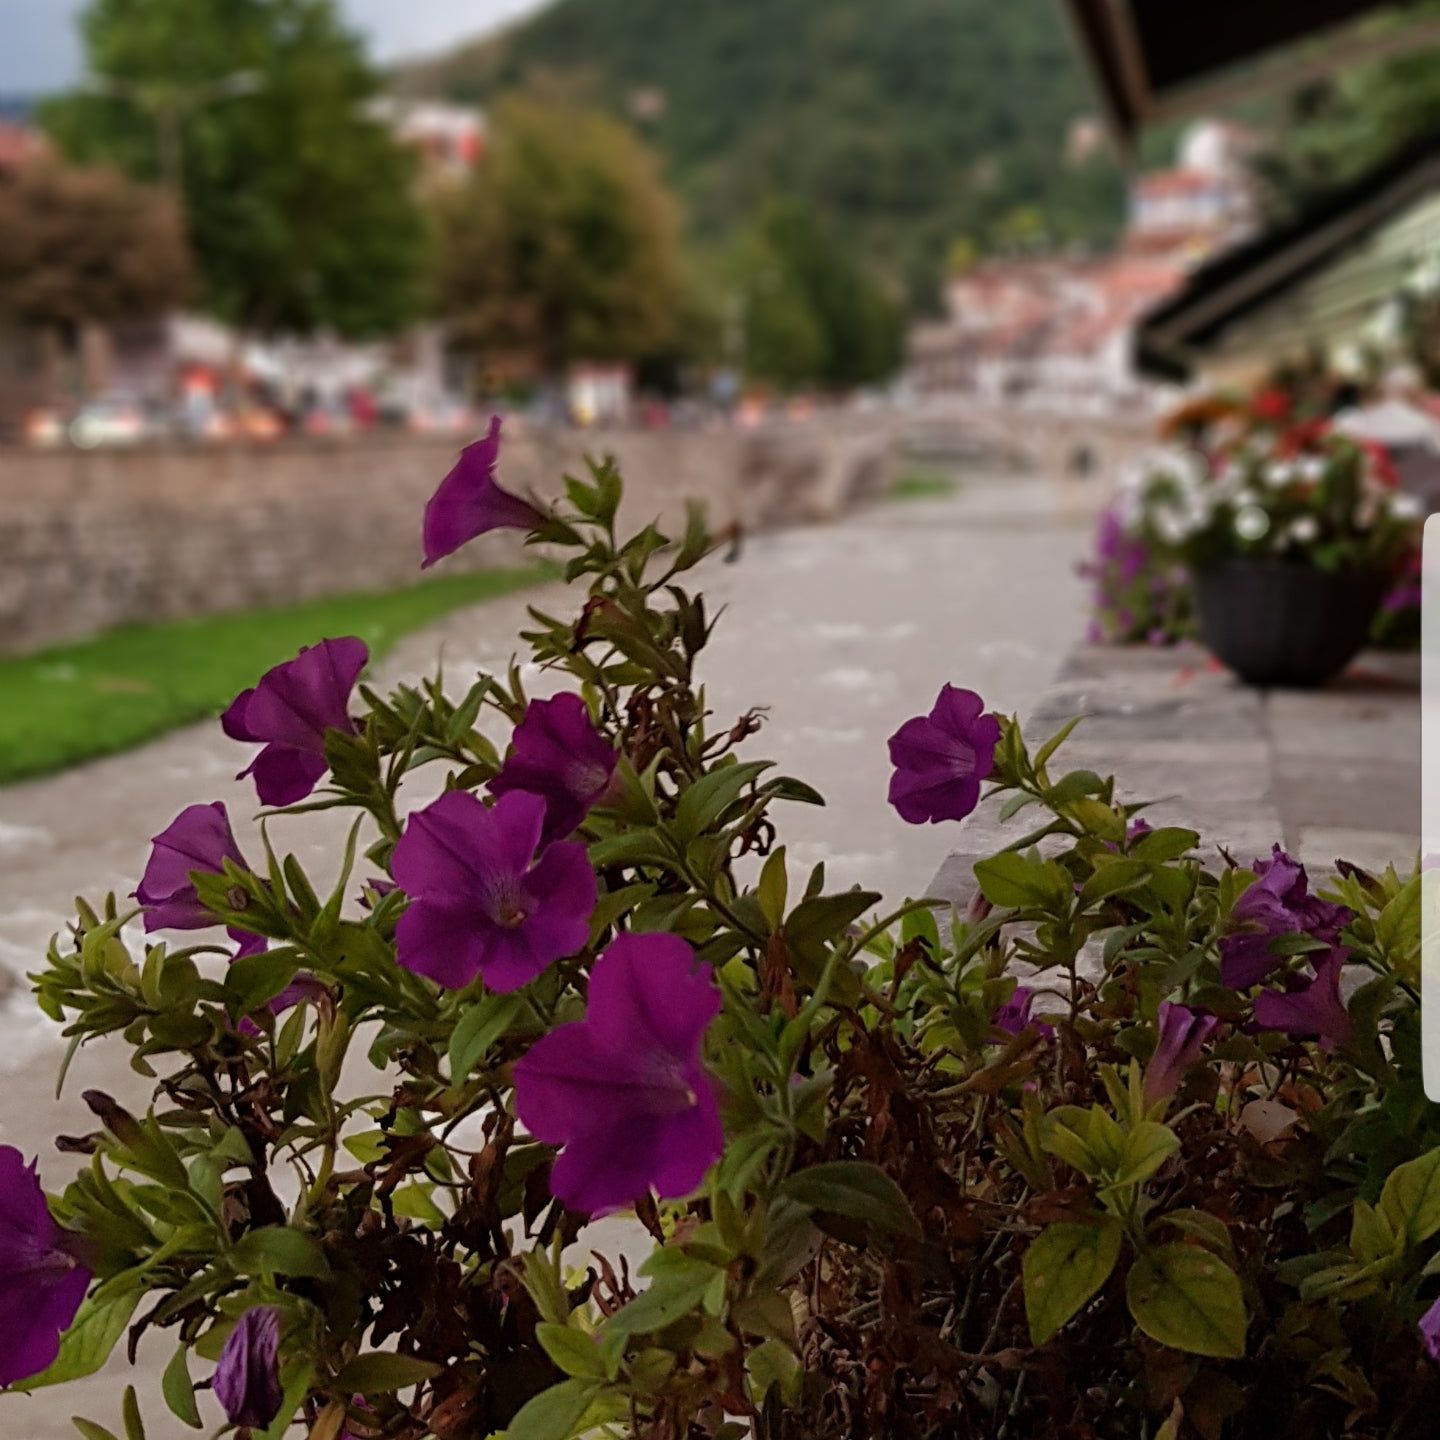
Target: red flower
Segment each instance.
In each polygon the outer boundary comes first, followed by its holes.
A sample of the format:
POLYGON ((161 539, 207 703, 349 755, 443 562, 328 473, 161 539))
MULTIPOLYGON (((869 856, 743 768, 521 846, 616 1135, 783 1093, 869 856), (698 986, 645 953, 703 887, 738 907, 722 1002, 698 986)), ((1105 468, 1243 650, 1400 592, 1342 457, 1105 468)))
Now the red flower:
POLYGON ((1259 390, 1254 396, 1251 403, 1252 414, 1257 421, 1269 424, 1280 424, 1289 419, 1294 411, 1292 397, 1285 391, 1277 386, 1259 390))

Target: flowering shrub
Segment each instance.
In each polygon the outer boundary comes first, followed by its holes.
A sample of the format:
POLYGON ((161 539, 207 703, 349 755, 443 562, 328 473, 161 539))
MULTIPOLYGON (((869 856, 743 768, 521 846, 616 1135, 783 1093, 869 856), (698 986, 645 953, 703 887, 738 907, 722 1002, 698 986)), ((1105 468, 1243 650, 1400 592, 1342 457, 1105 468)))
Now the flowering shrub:
POLYGON ((1112 506, 1103 512, 1098 523, 1093 557, 1079 565, 1080 574, 1092 582, 1091 619, 1087 637, 1092 643, 1170 645, 1186 637, 1194 627, 1189 578, 1183 567, 1138 530, 1127 526, 1120 507, 1112 506))
MULTIPOLYGON (((438 680, 382 695, 358 682, 354 642, 326 641, 264 677, 229 716, 231 733, 267 747, 250 773, 291 807, 354 813, 331 873, 312 876, 280 846, 285 812, 269 812, 257 864, 242 856, 222 805, 192 806, 158 838, 137 896, 151 942, 130 935, 131 906, 85 905, 34 981, 41 1006, 79 1044, 124 1043, 155 1096, 142 1116, 92 1091, 95 1132, 60 1142, 89 1163, 49 1202, 21 1156, 0 1149, 0 1266, 8 1330, 0 1382, 33 1390, 95 1372, 121 1339, 171 1348, 162 1401, 189 1426, 216 1405, 241 1436, 552 1440, 592 1433, 641 1437, 1257 1437, 1430 1436, 1440 1392, 1440 1130, 1419 1079, 1418 880, 1344 867, 1321 894, 1287 854, 1207 869, 1193 831, 1149 828, 1106 777, 1051 769, 1067 730, 1031 751, 1017 725, 953 686, 891 740, 892 801, 911 822, 959 819, 989 790, 1008 816, 1033 811, 1031 832, 975 867, 979 893, 964 916, 922 901, 873 919, 876 893, 827 890, 823 865, 801 873, 777 841, 781 807, 821 797, 740 752, 759 717, 713 723, 694 673, 714 621, 682 580, 712 548, 698 515, 674 545, 654 528, 617 536, 618 476, 602 465, 556 511, 496 500, 495 449, 481 442, 445 483, 425 527, 441 549, 503 523, 570 551, 569 578, 587 592, 577 618, 534 612, 531 652, 563 687, 554 700, 530 700, 516 669, 448 698, 438 680), (486 710, 512 731, 503 750, 476 728, 486 710), (634 1212, 626 1230, 590 1226, 612 1212, 634 1212)), ((130 1440, 159 1402, 129 1390, 121 1407, 130 1440)))
POLYGON ((1415 547, 1419 508, 1413 497, 1397 491, 1395 476, 1384 451, 1319 425, 1289 431, 1278 442, 1264 435, 1238 443, 1208 463, 1194 452, 1165 458, 1150 471, 1137 496, 1144 534, 1194 567, 1208 568, 1229 559, 1271 557, 1328 570, 1346 567, 1392 570, 1415 547))
POLYGON ((1374 633, 1375 644, 1412 644, 1419 631, 1420 506, 1413 496, 1400 492, 1390 460, 1382 448, 1343 436, 1323 420, 1296 421, 1286 392, 1265 389, 1246 401, 1205 398, 1180 409, 1163 428, 1174 442, 1126 481, 1116 505, 1101 517, 1094 557, 1080 568, 1093 580, 1091 639, 1112 643, 1171 643, 1192 631, 1191 570, 1213 568, 1229 560, 1267 558, 1329 570, 1355 567, 1386 572, 1393 580, 1374 633))

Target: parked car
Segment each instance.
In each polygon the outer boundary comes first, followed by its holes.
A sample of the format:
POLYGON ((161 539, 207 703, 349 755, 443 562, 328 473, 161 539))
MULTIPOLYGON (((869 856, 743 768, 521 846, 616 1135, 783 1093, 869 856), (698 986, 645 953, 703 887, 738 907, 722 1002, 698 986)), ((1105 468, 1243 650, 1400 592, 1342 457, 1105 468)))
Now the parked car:
POLYGON ((166 428, 164 419, 157 410, 134 398, 113 396, 84 402, 70 421, 66 431, 71 444, 83 449, 137 444, 164 435, 166 428))

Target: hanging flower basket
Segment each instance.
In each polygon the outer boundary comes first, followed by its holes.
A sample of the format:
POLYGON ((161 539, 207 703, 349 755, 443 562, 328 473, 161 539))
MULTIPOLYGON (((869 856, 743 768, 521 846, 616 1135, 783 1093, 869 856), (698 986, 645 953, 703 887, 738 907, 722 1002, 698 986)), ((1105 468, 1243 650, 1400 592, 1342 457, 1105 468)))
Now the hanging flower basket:
POLYGON ((1304 564, 1267 557, 1231 560, 1195 576, 1195 599, 1202 639, 1215 656, 1244 680, 1255 685, 1310 687, 1321 685, 1337 676, 1367 642, 1389 585, 1384 571, 1356 567, 1327 572, 1304 564))

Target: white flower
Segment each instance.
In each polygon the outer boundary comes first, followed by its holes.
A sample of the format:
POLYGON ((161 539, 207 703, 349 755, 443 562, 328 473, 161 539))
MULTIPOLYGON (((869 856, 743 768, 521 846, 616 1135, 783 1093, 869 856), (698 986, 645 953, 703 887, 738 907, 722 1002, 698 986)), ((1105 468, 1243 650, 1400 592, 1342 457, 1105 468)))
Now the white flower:
POLYGON ((1270 517, 1258 506, 1246 505, 1237 512, 1234 523, 1235 532, 1243 541, 1256 541, 1262 538, 1270 528, 1270 517))
POLYGON ((1296 477, 1296 467, 1288 461, 1275 461, 1266 466, 1264 470, 1264 479, 1267 486, 1276 489, 1282 489, 1289 485, 1296 477))
POLYGON ((1417 519, 1423 514, 1423 507, 1419 497, 1406 493, 1392 493, 1389 502, 1389 508, 1392 515, 1397 518, 1404 519, 1417 519))
POLYGON ((1311 455, 1301 459, 1298 466, 1300 475, 1306 480, 1317 481, 1323 478, 1327 467, 1327 462, 1323 457, 1311 455))
POLYGON ((1165 542, 1172 545, 1179 545, 1189 538, 1196 527, 1183 515, 1170 510, 1164 510, 1157 515, 1155 521, 1156 529, 1165 542))
POLYGON ((1291 522, 1288 531, 1289 537, 1301 544, 1313 544, 1319 537, 1319 525, 1315 517, 1308 515, 1302 515, 1291 522))

